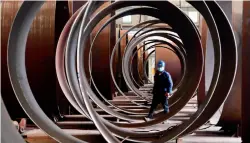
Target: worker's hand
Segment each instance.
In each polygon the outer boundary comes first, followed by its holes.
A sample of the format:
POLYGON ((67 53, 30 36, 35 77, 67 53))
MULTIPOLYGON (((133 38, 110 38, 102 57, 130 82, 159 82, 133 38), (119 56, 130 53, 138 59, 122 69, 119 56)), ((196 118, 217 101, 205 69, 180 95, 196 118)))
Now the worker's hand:
POLYGON ((171 96, 170 95, 170 94, 166 92, 165 95, 167 97, 171 96))

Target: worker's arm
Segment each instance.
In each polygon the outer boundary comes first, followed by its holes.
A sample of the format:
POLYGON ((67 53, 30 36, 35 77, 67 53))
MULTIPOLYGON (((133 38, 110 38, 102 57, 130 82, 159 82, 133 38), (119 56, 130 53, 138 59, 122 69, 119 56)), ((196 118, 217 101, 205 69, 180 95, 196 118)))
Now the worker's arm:
POLYGON ((170 95, 172 92, 173 82, 170 74, 168 73, 166 73, 166 96, 170 96, 170 95))

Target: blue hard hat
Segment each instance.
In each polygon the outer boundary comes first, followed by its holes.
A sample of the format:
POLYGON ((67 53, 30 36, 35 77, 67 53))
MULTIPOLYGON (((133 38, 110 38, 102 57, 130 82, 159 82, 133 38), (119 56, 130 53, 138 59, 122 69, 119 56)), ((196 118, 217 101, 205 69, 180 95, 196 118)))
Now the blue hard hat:
POLYGON ((165 62, 161 60, 160 60, 157 65, 158 69, 160 67, 165 67, 165 62))

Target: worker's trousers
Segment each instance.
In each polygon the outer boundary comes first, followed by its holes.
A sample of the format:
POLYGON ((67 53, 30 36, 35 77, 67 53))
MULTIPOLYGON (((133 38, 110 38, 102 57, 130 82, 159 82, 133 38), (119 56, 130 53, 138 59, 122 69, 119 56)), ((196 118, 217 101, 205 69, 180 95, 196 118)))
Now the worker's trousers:
POLYGON ((153 113, 159 103, 161 103, 164 110, 164 113, 168 113, 169 112, 168 97, 164 95, 154 95, 153 98, 150 110, 148 116, 148 118, 153 118, 153 113))

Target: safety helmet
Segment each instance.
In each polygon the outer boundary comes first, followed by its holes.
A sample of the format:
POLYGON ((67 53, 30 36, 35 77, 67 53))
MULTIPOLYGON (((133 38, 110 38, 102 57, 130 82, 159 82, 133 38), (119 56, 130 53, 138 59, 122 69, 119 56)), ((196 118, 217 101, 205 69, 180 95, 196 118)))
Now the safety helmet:
POLYGON ((165 62, 161 60, 160 60, 157 65, 157 70, 161 72, 163 72, 165 68, 165 62))
POLYGON ((165 67, 165 62, 161 60, 160 60, 157 65, 158 68, 165 67))

